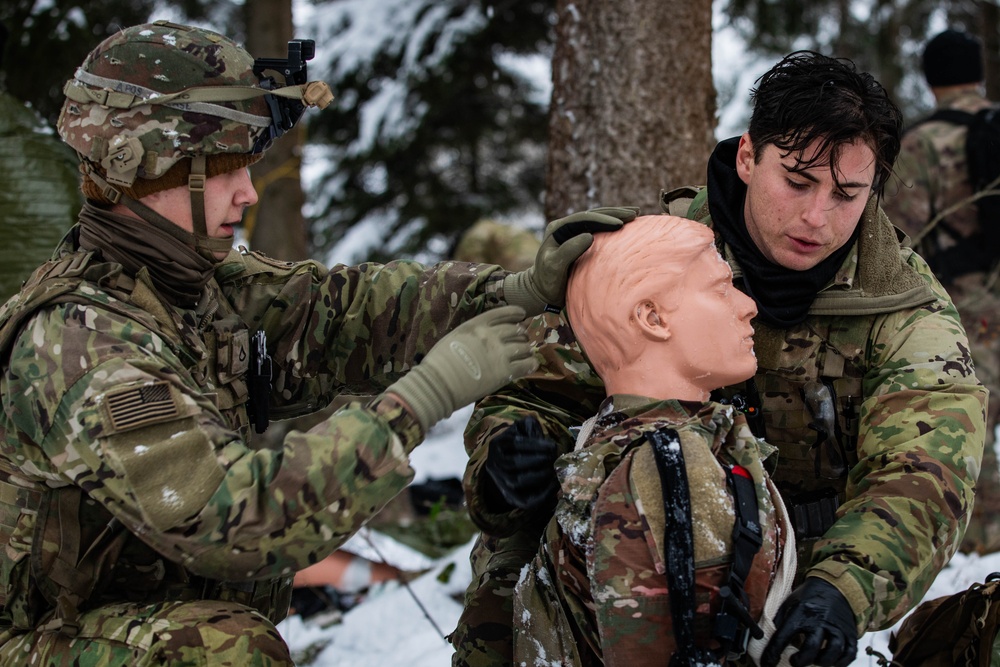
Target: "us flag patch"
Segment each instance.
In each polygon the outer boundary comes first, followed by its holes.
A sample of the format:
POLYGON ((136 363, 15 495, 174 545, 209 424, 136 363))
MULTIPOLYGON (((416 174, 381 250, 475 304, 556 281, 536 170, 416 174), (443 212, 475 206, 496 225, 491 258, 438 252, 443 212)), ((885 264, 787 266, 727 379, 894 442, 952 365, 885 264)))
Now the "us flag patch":
POLYGON ((158 382, 153 384, 127 390, 108 396, 107 404, 113 428, 117 431, 123 431, 163 421, 176 417, 179 413, 167 382, 158 382))

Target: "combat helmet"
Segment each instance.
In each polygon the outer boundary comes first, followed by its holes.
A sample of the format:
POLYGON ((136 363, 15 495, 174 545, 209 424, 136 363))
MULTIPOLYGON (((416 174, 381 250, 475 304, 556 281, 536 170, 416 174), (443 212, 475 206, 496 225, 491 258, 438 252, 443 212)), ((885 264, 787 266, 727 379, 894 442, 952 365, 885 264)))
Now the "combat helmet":
POLYGON ((151 193, 187 184, 190 191, 196 250, 203 253, 228 249, 228 241, 208 238, 204 214, 204 179, 256 163, 273 140, 292 127, 307 106, 325 107, 333 99, 325 82, 306 82, 305 63, 314 54, 313 42, 305 40, 290 41, 288 60, 254 60, 243 48, 225 36, 205 29, 161 21, 127 28, 104 40, 92 51, 64 87, 65 101, 56 127, 62 139, 79 153, 84 177, 82 187, 89 199, 126 205, 142 219, 161 224, 170 222, 137 200, 151 193), (264 71, 277 71, 289 85, 279 86, 264 71))

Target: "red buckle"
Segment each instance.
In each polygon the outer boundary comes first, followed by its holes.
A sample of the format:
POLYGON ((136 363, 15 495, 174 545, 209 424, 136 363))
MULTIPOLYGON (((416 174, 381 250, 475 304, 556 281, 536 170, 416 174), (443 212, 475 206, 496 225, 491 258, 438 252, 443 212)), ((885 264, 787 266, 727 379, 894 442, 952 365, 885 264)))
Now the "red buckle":
POLYGON ((731 469, 733 473, 745 478, 752 480, 752 477, 749 472, 743 467, 739 465, 734 464, 731 469))

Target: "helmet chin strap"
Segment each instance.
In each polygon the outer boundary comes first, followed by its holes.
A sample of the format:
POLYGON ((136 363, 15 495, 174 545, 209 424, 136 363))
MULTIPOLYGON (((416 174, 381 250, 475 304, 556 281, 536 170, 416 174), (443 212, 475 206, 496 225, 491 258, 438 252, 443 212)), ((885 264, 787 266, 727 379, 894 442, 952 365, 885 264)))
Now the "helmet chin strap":
POLYGON ((218 261, 215 253, 227 253, 233 248, 229 239, 213 239, 208 236, 205 212, 205 201, 204 196, 206 177, 204 156, 192 157, 192 167, 188 185, 191 203, 193 232, 189 232, 143 203, 124 194, 105 180, 86 158, 82 163, 87 174, 101 189, 105 197, 113 203, 121 203, 141 219, 169 233, 191 247, 200 255, 214 262, 218 261))
POLYGON ((214 260, 216 252, 229 252, 232 246, 230 241, 226 239, 214 239, 209 237, 205 212, 205 190, 207 178, 206 173, 206 158, 203 154, 193 157, 188 182, 191 209, 196 248, 199 253, 214 260))

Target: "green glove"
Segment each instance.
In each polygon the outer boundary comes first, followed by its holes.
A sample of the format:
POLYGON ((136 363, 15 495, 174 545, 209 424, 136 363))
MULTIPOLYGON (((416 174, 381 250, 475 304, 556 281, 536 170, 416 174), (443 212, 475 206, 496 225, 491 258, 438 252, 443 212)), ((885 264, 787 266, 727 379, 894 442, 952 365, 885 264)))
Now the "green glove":
POLYGON ((567 281, 571 264, 590 247, 593 240, 592 232, 613 231, 637 217, 638 209, 631 207, 604 207, 576 213, 549 223, 546 228, 542 243, 536 255, 534 265, 526 270, 506 276, 503 281, 504 298, 508 304, 522 306, 528 314, 533 316, 541 313, 549 306, 561 308, 564 304, 567 281))
POLYGON ((419 421, 425 432, 438 421, 448 416, 455 410, 488 395, 506 384, 535 370, 538 365, 525 332, 519 324, 527 316, 522 308, 515 306, 503 306, 483 313, 456 327, 433 346, 420 363, 413 367, 407 374, 387 388, 386 393, 395 394, 406 403, 419 421))

